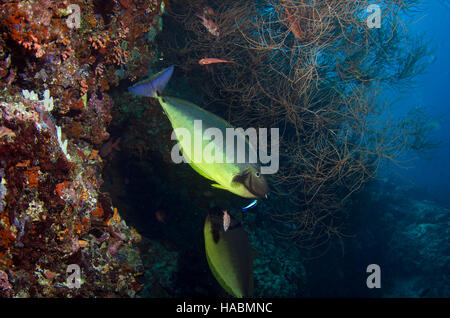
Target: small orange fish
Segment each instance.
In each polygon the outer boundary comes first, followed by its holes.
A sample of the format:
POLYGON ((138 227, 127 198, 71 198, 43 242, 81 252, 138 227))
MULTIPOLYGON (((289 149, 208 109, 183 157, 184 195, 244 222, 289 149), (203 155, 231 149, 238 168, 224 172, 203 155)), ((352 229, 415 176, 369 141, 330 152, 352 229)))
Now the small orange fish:
POLYGON ((158 210, 155 212, 155 216, 158 222, 162 223, 166 223, 166 219, 165 214, 162 210, 158 210))
POLYGON ((203 58, 198 61, 198 64, 202 65, 206 65, 218 63, 236 63, 233 61, 226 60, 215 58, 203 58))
POLYGON ((213 35, 218 37, 220 33, 219 33, 218 29, 219 29, 217 25, 211 20, 206 18, 204 14, 200 15, 201 14, 196 14, 196 16, 200 18, 202 20, 201 22, 202 24, 208 31, 210 33, 213 35))
POLYGON ((290 12, 286 7, 285 10, 286 16, 290 26, 290 30, 294 36, 295 39, 297 40, 301 40, 304 38, 304 34, 302 30, 299 22, 290 12))
POLYGON ((203 9, 203 14, 206 15, 214 16, 215 15, 215 11, 210 7, 209 6, 205 6, 203 9))
POLYGON ((112 152, 113 150, 117 150, 120 151, 120 149, 119 145, 121 141, 121 136, 114 141, 113 142, 113 138, 109 138, 107 142, 105 144, 104 143, 100 149, 100 156, 104 158, 109 156, 112 152))

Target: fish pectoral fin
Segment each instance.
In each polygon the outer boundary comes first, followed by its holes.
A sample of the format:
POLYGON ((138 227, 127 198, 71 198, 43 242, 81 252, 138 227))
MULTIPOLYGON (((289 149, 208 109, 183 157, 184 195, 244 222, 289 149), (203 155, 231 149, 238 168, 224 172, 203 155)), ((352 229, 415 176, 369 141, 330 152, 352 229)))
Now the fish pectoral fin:
POLYGON ((232 184, 236 185, 236 183, 243 184, 243 181, 244 177, 240 175, 234 175, 232 179, 232 184))
POLYGON ((243 184, 247 175, 251 172, 251 168, 248 168, 242 171, 242 172, 238 174, 233 176, 232 181, 234 183, 239 183, 243 184))

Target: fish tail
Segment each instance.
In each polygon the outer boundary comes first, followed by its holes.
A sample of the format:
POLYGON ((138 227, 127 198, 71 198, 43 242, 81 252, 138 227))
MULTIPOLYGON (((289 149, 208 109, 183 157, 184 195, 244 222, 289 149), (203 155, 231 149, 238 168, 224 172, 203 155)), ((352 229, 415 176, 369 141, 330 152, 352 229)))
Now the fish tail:
POLYGON ((161 92, 165 88, 171 77, 173 73, 174 67, 173 65, 157 73, 146 79, 135 84, 128 88, 129 91, 137 95, 151 97, 157 97, 157 94, 161 92))

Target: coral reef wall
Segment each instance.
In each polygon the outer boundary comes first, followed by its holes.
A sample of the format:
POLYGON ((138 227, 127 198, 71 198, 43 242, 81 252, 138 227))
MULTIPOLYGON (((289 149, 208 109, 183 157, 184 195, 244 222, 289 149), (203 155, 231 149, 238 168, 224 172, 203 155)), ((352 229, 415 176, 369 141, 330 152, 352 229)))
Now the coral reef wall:
POLYGON ((0 3, 0 274, 0 297, 94 296, 133 296, 143 287, 136 279, 143 274, 142 261, 135 245, 142 237, 121 219, 120 212, 113 206, 109 193, 101 193, 103 161, 115 144, 106 130, 112 119, 111 113, 114 103, 108 92, 122 80, 133 80, 146 74, 151 62, 159 55, 152 41, 162 27, 161 18, 164 8, 162 1, 106 1, 96 0, 62 1, 37 0, 33 1, 10 1, 0 3), (80 284, 83 288, 73 288, 67 278, 70 264, 78 266, 81 272, 80 284))

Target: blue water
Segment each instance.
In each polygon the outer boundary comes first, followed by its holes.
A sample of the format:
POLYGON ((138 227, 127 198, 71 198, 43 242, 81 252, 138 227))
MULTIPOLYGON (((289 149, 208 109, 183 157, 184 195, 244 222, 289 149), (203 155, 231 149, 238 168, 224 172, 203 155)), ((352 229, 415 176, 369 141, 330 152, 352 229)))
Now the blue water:
POLYGON ((431 153, 426 155, 411 154, 410 156, 418 159, 410 163, 411 169, 403 170, 395 169, 394 173, 413 185, 428 191, 436 199, 448 206, 450 205, 450 166, 449 162, 450 154, 450 106, 450 27, 450 3, 445 0, 433 0, 423 5, 425 11, 418 15, 419 21, 409 26, 409 31, 413 34, 423 34, 426 40, 430 40, 431 45, 434 49, 433 54, 427 58, 430 64, 424 73, 415 78, 414 88, 405 89, 392 95, 396 102, 394 107, 398 107, 400 112, 405 111, 411 107, 424 106, 432 119, 436 127, 433 132, 433 136, 441 142, 440 147, 431 153))

